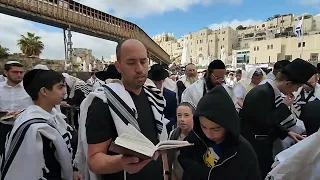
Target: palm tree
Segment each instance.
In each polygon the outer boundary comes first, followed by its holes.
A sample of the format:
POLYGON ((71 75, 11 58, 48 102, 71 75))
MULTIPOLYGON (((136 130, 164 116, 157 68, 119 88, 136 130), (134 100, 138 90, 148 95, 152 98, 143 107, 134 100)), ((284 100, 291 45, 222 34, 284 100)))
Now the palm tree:
POLYGON ((9 49, 8 48, 2 47, 0 44, 0 58, 6 57, 10 54, 8 53, 9 49))
POLYGON ((39 56, 42 52, 43 48, 44 50, 44 45, 42 41, 40 41, 41 37, 37 36, 33 33, 27 32, 27 36, 23 35, 21 35, 21 39, 19 39, 17 44, 20 48, 21 51, 27 56, 39 56))

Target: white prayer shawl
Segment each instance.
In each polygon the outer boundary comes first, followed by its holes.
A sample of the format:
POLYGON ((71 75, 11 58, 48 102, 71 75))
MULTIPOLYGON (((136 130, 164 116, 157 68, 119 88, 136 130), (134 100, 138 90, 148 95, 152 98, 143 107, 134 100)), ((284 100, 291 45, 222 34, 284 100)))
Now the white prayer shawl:
MULTIPOLYGON (((133 101, 130 95, 119 80, 114 80, 102 87, 95 90, 95 92, 90 93, 83 101, 80 107, 79 129, 78 134, 78 147, 74 162, 76 166, 84 176, 84 180, 97 180, 101 177, 92 172, 88 169, 87 162, 87 158, 88 146, 86 136, 86 130, 85 126, 87 117, 88 108, 91 104, 93 99, 97 97, 104 101, 102 102, 108 103, 113 101, 107 99, 106 95, 109 91, 105 89, 107 87, 111 89, 132 109, 136 109, 133 101)), ((158 138, 160 141, 167 140, 168 137, 164 119, 163 110, 165 106, 165 102, 160 90, 157 89, 151 80, 147 79, 143 89, 145 92, 151 105, 152 110, 154 115, 157 127, 158 133, 158 138), (158 97, 154 96, 154 93, 160 93, 158 97)), ((124 122, 110 106, 109 107, 110 111, 114 121, 118 135, 124 133, 126 126, 124 122)), ((122 116, 126 117, 130 124, 131 124, 138 129, 136 118, 137 118, 137 113, 135 117, 128 117, 128 112, 122 112, 122 116)), ((118 107, 115 102, 114 104, 121 112, 123 108, 118 107)))
POLYGON ((178 80, 184 83, 182 84, 184 84, 187 89, 191 84, 188 80, 187 82, 187 77, 188 76, 184 75, 178 80))
POLYGON ((261 81, 259 85, 262 85, 266 83, 267 82, 271 83, 275 81, 276 80, 276 76, 274 75, 272 71, 270 72, 266 75, 266 79, 261 81))
POLYGON ((236 86, 239 85, 243 86, 244 90, 246 91, 245 95, 254 87, 256 86, 252 83, 252 78, 255 72, 255 71, 260 70, 262 73, 262 80, 265 80, 266 79, 266 75, 262 69, 260 68, 252 68, 247 74, 246 72, 246 77, 242 78, 237 84, 236 86))
POLYGON ((91 76, 87 81, 86 83, 91 85, 92 87, 97 81, 101 81, 101 80, 97 78, 93 79, 91 76))
POLYGON ((51 140, 56 149, 55 153, 55 157, 58 161, 61 167, 61 177, 67 180, 71 180, 73 172, 72 163, 72 150, 70 140, 72 135, 67 131, 68 125, 59 115, 54 108, 50 114, 38 106, 34 105, 31 105, 17 118, 11 133, 6 143, 5 152, 5 158, 1 158, 1 174, 3 180, 19 180, 17 179, 35 180, 44 179, 45 174, 51 171, 46 167, 45 160, 43 156, 43 143, 41 135, 51 140), (30 125, 26 132, 22 130, 26 127, 30 125))
POLYGON ((163 87, 164 87, 169 90, 175 92, 176 92, 177 86, 176 87, 176 82, 169 78, 166 78, 163 83, 163 87))
POLYGON ((275 157, 275 161, 273 165, 272 164, 273 169, 269 173, 265 180, 316 180, 320 179, 320 137, 320 132, 315 133, 286 150, 281 152, 275 157))
POLYGON ((276 80, 276 76, 274 74, 272 70, 271 72, 270 72, 266 75, 266 79, 269 79, 275 81, 276 80))
POLYGON ((81 90, 84 94, 86 97, 91 91, 91 90, 85 82, 77 78, 66 73, 62 73, 62 74, 65 78, 65 80, 70 89, 69 98, 73 98, 76 90, 81 90))
POLYGON ((99 88, 103 86, 101 85, 105 85, 106 83, 106 82, 99 80, 98 80, 93 84, 92 89, 92 91, 94 91, 99 88))
MULTIPOLYGON (((198 103, 203 96, 204 89, 205 84, 205 80, 206 79, 202 78, 200 79, 191 85, 187 88, 185 90, 182 95, 181 100, 181 102, 190 102, 196 106, 197 106, 198 103)), ((222 85, 226 90, 236 106, 237 100, 237 99, 233 91, 233 88, 226 85, 227 84, 222 84, 222 85)))

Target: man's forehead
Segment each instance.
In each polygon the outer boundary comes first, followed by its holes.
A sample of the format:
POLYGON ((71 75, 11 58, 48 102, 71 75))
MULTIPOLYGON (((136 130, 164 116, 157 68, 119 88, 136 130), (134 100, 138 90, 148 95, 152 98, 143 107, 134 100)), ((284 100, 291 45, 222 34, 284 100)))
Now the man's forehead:
POLYGON ((188 70, 192 70, 196 69, 195 65, 191 64, 190 64, 186 66, 187 71, 188 70))
POLYGON ((13 66, 12 65, 11 70, 23 70, 23 67, 15 66, 13 66))

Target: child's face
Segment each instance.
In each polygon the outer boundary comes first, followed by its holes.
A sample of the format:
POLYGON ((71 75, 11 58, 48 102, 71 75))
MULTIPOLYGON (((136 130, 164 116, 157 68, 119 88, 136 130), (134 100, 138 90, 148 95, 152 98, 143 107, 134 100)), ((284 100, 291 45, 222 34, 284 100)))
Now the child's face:
POLYGON ((64 97, 66 93, 66 89, 65 85, 61 80, 61 82, 54 85, 52 89, 53 90, 49 90, 45 91, 47 92, 47 97, 51 103, 56 105, 60 104, 64 97))
POLYGON ((183 130, 191 130, 193 127, 193 115, 192 111, 190 107, 181 105, 177 109, 177 123, 179 127, 183 130))
POLYGON ((199 118, 200 122, 200 125, 203 132, 206 136, 209 139, 213 141, 218 144, 222 142, 224 140, 226 132, 226 130, 218 124, 212 121, 211 121, 205 117, 204 116, 200 116, 199 118))

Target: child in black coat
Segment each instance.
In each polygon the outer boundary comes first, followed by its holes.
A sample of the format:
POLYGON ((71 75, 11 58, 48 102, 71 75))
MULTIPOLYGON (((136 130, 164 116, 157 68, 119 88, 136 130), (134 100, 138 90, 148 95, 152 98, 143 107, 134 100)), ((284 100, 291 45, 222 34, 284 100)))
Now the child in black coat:
POLYGON ((238 114, 230 97, 223 86, 217 86, 205 95, 203 97, 198 104, 194 117, 194 128, 184 140, 194 143, 194 146, 182 149, 178 158, 180 164, 184 171, 183 180, 193 179, 202 180, 200 179, 225 180, 261 180, 257 157, 252 147, 247 140, 240 135, 240 126, 238 114))

